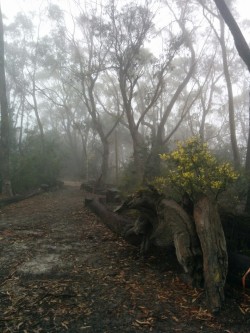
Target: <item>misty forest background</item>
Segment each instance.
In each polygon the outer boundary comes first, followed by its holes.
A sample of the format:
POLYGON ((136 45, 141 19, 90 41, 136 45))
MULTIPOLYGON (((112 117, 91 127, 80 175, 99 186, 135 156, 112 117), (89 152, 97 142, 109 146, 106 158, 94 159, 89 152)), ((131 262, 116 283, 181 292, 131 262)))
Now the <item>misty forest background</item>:
MULTIPOLYGON (((247 191, 245 170, 249 125, 249 74, 235 47, 233 39, 213 1, 185 0, 132 2, 108 0, 100 1, 70 1, 71 7, 61 7, 60 1, 39 2, 35 12, 20 12, 11 20, 6 18, 3 10, 6 86, 9 115, 10 177, 14 193, 28 192, 44 183, 51 184, 58 178, 92 180, 119 185, 122 190, 132 191, 140 184, 161 175, 161 162, 159 154, 172 151, 176 146, 176 142, 196 135, 206 143, 220 161, 230 161, 242 175, 236 185, 238 199, 245 199, 247 191)), ((226 1, 244 34, 250 31, 250 21, 241 21, 233 1, 226 1)))

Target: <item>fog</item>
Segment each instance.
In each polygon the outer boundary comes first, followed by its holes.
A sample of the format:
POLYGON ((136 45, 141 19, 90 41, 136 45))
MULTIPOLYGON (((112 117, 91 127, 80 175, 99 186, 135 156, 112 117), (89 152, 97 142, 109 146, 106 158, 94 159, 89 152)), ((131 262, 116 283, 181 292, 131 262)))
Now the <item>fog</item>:
MULTIPOLYGON (((119 6, 113 1, 17 1, 12 0, 2 2, 5 31, 5 65, 8 99, 11 122, 11 142, 12 180, 16 191, 24 191, 41 183, 52 182, 55 178, 90 180, 102 179, 104 183, 114 183, 125 187, 139 183, 144 179, 152 179, 161 173, 159 154, 173 150, 177 141, 197 136, 211 148, 215 155, 236 165, 245 163, 248 135, 248 88, 249 74, 238 54, 231 35, 212 2, 179 0, 173 1, 157 1, 119 2, 119 6)), ((246 38, 250 40, 250 26, 246 16, 249 4, 239 0, 230 7, 246 38)))

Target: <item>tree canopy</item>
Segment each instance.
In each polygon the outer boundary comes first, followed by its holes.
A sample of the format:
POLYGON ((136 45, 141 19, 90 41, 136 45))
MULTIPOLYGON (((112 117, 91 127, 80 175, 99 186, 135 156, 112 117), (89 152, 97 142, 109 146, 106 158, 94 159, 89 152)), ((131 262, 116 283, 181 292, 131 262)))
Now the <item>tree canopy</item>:
MULTIPOLYGON (((126 2, 122 4, 112 0, 81 5, 77 0, 69 7, 55 0, 37 7, 33 13, 23 12, 8 20, 4 17, 5 29, 5 64, 9 112, 11 179, 16 179, 16 174, 20 175, 22 162, 27 158, 28 164, 35 160, 28 154, 34 149, 44 162, 39 173, 45 181, 52 176, 99 180, 104 183, 115 182, 128 189, 161 175, 162 163, 159 156, 174 149, 177 142, 196 136, 226 163, 232 163, 239 171, 246 161, 246 153, 248 145, 248 76, 243 63, 238 57, 230 31, 225 27, 215 4, 207 1, 166 1, 126 2), (54 149, 58 152, 56 168, 53 158, 47 158, 54 149), (36 140, 36 149, 30 144, 35 136, 36 140)), ((236 16, 236 6, 230 8, 232 14, 236 16)), ((248 22, 244 21, 245 27, 249 29, 248 22)))

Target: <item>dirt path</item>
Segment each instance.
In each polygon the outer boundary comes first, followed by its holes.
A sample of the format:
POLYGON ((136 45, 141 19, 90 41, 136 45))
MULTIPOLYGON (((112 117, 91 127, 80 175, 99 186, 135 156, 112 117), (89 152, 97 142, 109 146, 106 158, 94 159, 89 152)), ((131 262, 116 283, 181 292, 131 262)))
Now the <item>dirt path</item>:
POLYGON ((206 310, 204 293, 200 290, 194 290, 180 280, 178 268, 172 254, 163 254, 159 257, 153 256, 143 260, 138 255, 138 250, 126 244, 107 230, 83 205, 83 198, 78 186, 67 186, 62 190, 43 194, 4 208, 0 212, 0 333, 12 332, 39 332, 43 333, 54 332, 120 333, 127 332, 152 332, 156 333, 167 332, 202 332, 211 333, 220 332, 235 333, 250 332, 250 293, 229 289, 225 292, 227 296, 225 307, 219 316, 214 317, 206 310), (161 263, 165 263, 164 271, 161 263))

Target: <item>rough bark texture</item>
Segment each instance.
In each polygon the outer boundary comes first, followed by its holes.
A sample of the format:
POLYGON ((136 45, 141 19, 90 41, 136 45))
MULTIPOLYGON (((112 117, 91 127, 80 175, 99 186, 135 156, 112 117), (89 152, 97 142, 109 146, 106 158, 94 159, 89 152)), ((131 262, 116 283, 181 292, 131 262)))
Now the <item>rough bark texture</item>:
POLYGON ((212 311, 215 312, 219 311, 224 300, 224 289, 228 268, 228 260, 226 242, 216 203, 211 201, 205 195, 194 205, 194 216, 197 233, 200 240, 203 256, 203 268, 205 287, 207 294, 208 303, 212 311))
MULTIPOLYGON (((158 215, 165 225, 167 225, 171 231, 171 235, 174 241, 176 251, 176 255, 179 262, 183 268, 186 273, 188 273, 192 280, 193 285, 199 287, 203 284, 202 259, 202 254, 199 240, 196 233, 194 222, 188 215, 181 206, 172 200, 162 200, 159 205, 158 210, 159 214, 158 215)), ((158 229, 156 234, 160 239, 161 235, 161 230, 158 229)))
MULTIPOLYGON (((226 243, 224 233, 216 203, 204 196, 195 204, 194 213, 194 219, 175 201, 166 199, 155 190, 149 187, 147 190, 138 191, 135 195, 129 197, 116 211, 120 213, 127 210, 136 210, 138 214, 130 214, 127 218, 110 211, 96 199, 86 200, 86 204, 94 213, 100 217, 102 222, 110 229, 131 244, 141 246, 141 253, 144 254, 149 251, 151 246, 153 245, 159 248, 168 248, 174 244, 177 258, 180 264, 191 279, 193 286, 204 286, 207 294, 208 306, 213 312, 219 311, 224 300, 224 287, 227 277, 229 282, 232 282, 242 286, 242 279, 244 275, 248 271, 250 263, 250 258, 230 251, 228 259, 226 243), (230 272, 227 276, 228 268, 228 261, 230 272)), ((250 276, 246 276, 246 287, 250 286, 250 276)), ((230 227, 227 231, 227 236, 231 234, 231 225, 229 220, 230 227)), ((223 214, 223 222, 227 226, 226 218, 223 214)))

